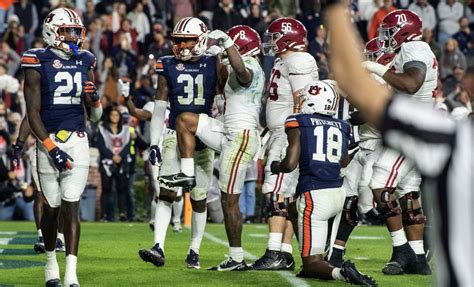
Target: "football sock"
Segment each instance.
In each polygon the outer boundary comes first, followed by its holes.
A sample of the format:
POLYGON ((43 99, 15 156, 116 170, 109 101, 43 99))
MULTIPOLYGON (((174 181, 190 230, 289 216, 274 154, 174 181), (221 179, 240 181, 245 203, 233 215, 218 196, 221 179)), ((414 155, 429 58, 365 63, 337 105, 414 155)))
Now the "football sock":
POLYGON ((154 235, 154 244, 158 243, 162 250, 164 251, 164 246, 166 235, 167 229, 170 222, 171 216, 171 211, 172 213, 171 206, 172 204, 166 201, 159 200, 156 207, 155 216, 155 221, 154 226, 155 224, 154 235))
POLYGON ((46 282, 52 279, 59 279, 60 277, 59 267, 56 259, 56 255, 55 251, 46 251, 46 256, 45 275, 45 282, 46 282))
POLYGON ((392 232, 390 232, 390 233, 392 240, 392 246, 395 247, 401 246, 408 242, 404 232, 403 227, 402 229, 392 232))
POLYGON ((341 281, 346 281, 346 280, 342 274, 341 273, 341 269, 339 268, 334 268, 332 271, 332 275, 333 279, 341 281))
POLYGON ((63 235, 63 233, 59 233, 58 231, 57 236, 57 238, 60 239, 63 244, 65 243, 64 233, 63 235))
POLYGON ((77 261, 77 257, 71 254, 66 256, 66 267, 64 279, 64 286, 68 286, 72 284, 78 284, 78 280, 76 272, 77 261))
POLYGON ((419 255, 421 254, 425 254, 424 249, 424 245, 423 240, 415 240, 413 241, 408 241, 409 244, 415 253, 415 254, 419 255))
POLYGON ((333 247, 333 249, 336 249, 344 251, 345 249, 345 247, 343 246, 339 246, 341 245, 334 244, 333 247))
POLYGON ((181 216, 183 208, 183 205, 184 201, 182 197, 181 196, 181 200, 177 202, 175 200, 172 205, 173 217, 172 222, 175 223, 181 223, 181 216))
POLYGON ((198 254, 199 254, 199 250, 204 233, 207 219, 207 210, 201 213, 200 213, 193 211, 192 212, 191 233, 191 238, 190 249, 191 249, 198 254))
POLYGON ((271 250, 276 251, 280 251, 282 242, 283 233, 276 233, 270 232, 269 234, 268 245, 268 249, 271 250))
POLYGON ((292 245, 287 243, 281 243, 281 251, 284 252, 292 254, 292 249, 293 251, 292 245))
POLYGON ((229 255, 234 261, 238 262, 242 262, 244 258, 243 257, 244 252, 242 247, 229 247, 229 255))
POLYGON ((38 236, 38 237, 42 237, 42 233, 41 229, 39 229, 37 230, 38 236))
POLYGON ((194 170, 194 158, 181 158, 181 170, 185 175, 189 176, 193 176, 195 175, 194 170))
POLYGON ((154 224, 155 220, 156 209, 157 207, 157 202, 154 200, 151 201, 150 214, 150 218, 149 222, 150 224, 154 224))

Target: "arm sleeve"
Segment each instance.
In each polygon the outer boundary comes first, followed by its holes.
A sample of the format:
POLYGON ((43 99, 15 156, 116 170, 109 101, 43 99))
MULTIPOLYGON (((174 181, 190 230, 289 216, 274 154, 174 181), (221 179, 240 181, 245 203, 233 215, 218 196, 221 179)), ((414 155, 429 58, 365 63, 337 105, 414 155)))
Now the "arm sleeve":
POLYGON ((408 158, 414 161, 420 172, 424 175, 430 177, 435 177, 441 173, 447 164, 452 153, 455 140, 456 128, 456 124, 454 120, 442 112, 434 109, 431 104, 418 102, 412 99, 404 97, 394 97, 389 103, 385 112, 381 131, 383 136, 384 144, 401 152, 408 158))
POLYGON ((156 100, 150 124, 150 144, 151 146, 160 144, 159 143, 162 135, 165 117, 166 111, 167 101, 157 100, 156 100))

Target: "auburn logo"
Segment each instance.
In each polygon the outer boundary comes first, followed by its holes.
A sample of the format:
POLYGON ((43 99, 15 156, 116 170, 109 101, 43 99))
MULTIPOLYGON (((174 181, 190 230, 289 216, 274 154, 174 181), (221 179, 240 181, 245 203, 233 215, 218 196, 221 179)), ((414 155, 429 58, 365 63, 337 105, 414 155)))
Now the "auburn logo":
POLYGON ((321 90, 321 87, 317 86, 311 86, 308 92, 312 95, 319 95, 321 90))

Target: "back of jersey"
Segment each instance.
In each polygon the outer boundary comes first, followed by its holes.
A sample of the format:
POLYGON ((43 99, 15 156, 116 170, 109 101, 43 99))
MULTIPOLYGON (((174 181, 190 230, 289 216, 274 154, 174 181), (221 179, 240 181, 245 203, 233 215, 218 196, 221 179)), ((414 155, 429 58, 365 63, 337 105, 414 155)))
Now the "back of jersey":
POLYGON ((160 57, 156 65, 156 72, 167 79, 169 91, 170 113, 169 124, 168 128, 175 130, 175 122, 178 115, 183 112, 190 112, 198 114, 203 113, 211 116, 211 112, 215 94, 217 81, 216 64, 216 57, 202 56, 199 60, 193 61, 182 61, 178 60, 173 56, 160 57))
POLYGON ((306 191, 321 189, 334 188, 341 187, 343 181, 340 175, 341 166, 341 162, 345 157, 347 152, 350 135, 350 126, 344 121, 327 116, 316 114, 299 114, 288 117, 285 126, 286 129, 293 128, 298 128, 300 132, 300 141, 301 151, 299 163, 299 168, 300 174, 297 189, 297 196, 306 191))

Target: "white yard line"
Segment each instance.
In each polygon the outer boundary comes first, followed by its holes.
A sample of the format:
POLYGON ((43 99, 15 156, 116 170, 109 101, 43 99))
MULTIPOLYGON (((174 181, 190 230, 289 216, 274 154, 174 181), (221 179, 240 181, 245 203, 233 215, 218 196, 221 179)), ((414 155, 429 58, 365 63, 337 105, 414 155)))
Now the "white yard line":
POLYGON ((17 232, 8 232, 0 231, 0 235, 15 235, 19 233, 17 232))
MULTIPOLYGON (((304 280, 299 278, 295 276, 295 274, 289 271, 276 271, 274 272, 278 274, 281 276, 293 286, 298 287, 308 287, 311 286, 307 284, 304 280)), ((205 231, 204 236, 205 238, 215 243, 228 247, 228 243, 225 241, 205 231)), ((244 257, 250 259, 250 260, 254 260, 258 259, 258 257, 251 253, 246 251, 244 251, 244 257)))
POLYGON ((381 236, 351 236, 351 239, 356 240, 382 240, 386 239, 385 237, 381 236))
POLYGON ((0 245, 7 245, 15 238, 0 238, 0 245))

